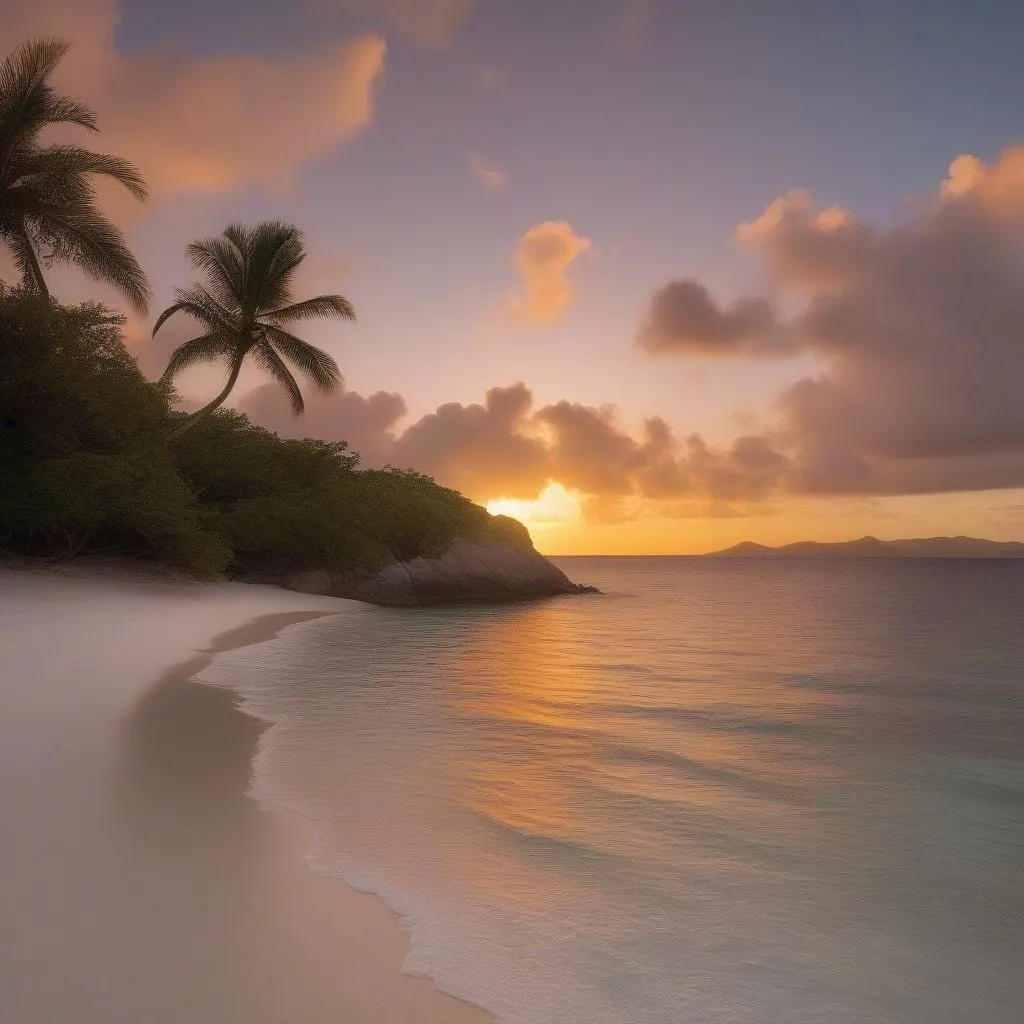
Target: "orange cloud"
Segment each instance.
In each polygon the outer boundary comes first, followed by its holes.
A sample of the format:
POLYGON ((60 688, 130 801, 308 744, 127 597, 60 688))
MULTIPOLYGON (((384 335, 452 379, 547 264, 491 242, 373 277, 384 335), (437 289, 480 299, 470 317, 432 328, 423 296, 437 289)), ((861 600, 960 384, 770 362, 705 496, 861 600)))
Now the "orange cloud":
POLYGON ((41 34, 67 36, 74 44, 58 75, 58 84, 97 109, 106 148, 136 162, 157 194, 179 190, 222 191, 250 182, 279 183, 301 166, 326 153, 368 124, 372 117, 373 90, 383 71, 386 44, 375 34, 328 44, 316 51, 282 59, 241 56, 193 57, 171 51, 145 51, 127 56, 116 52, 114 34, 118 18, 116 0, 15 0, 5 6, 4 32, 13 40, 41 34))
POLYGON ((811 195, 803 189, 795 189, 770 204, 761 216, 752 222, 740 224, 736 231, 736 238, 740 245, 752 252, 764 256, 774 281, 782 287, 805 293, 828 287, 845 279, 854 265, 870 259, 875 241, 875 232, 838 205, 818 210, 811 195))
POLYGON ((569 492, 587 522, 623 521, 649 515, 680 517, 745 514, 746 509, 773 496, 784 485, 789 460, 761 437, 741 437, 726 449, 712 449, 698 435, 679 440, 661 417, 648 418, 638 436, 623 427, 613 406, 593 407, 563 401, 535 409, 531 389, 519 383, 490 389, 481 404, 446 403, 399 432, 397 425, 407 409, 400 395, 380 393, 365 398, 353 392, 310 398, 307 416, 296 421, 278 388, 268 384, 242 396, 237 406, 257 422, 286 436, 313 436, 328 440, 345 440, 363 456, 364 465, 394 464, 423 472, 483 503, 497 499, 531 503, 555 486, 569 492))
POLYGON ((962 154, 951 163, 948 176, 940 190, 941 197, 948 201, 966 199, 981 203, 994 214, 1006 220, 1017 221, 1024 217, 1024 145, 1018 144, 1007 148, 991 166, 987 166, 978 158, 970 154, 962 154))
POLYGON ((385 46, 380 37, 369 36, 330 45, 317 52, 277 61, 253 57, 215 57, 199 59, 145 55, 113 61, 105 85, 109 109, 103 123, 117 151, 135 159, 156 188, 222 191, 252 180, 265 184, 280 182, 297 168, 326 153, 368 124, 372 116, 372 90, 383 69, 385 46))
POLYGON ((484 188, 492 190, 499 190, 507 186, 510 180, 510 175, 507 169, 497 164, 487 160, 476 150, 470 150, 469 155, 469 163, 471 172, 476 179, 484 188))
POLYGON ((540 323, 553 320, 561 316, 573 298, 573 289, 566 272, 579 255, 591 249, 591 240, 576 234, 571 225, 564 221, 548 221, 533 226, 522 235, 512 262, 521 277, 522 294, 514 295, 509 300, 509 311, 527 323, 540 323))

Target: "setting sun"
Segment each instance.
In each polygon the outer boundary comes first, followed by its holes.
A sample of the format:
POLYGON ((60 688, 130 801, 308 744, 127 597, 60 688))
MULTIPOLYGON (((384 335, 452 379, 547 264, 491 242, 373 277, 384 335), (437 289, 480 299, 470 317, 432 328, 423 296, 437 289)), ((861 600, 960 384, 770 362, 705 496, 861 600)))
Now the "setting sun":
POLYGON ((489 501, 485 507, 493 515, 502 515, 515 518, 531 529, 565 525, 579 521, 581 508, 579 499, 560 484, 552 483, 545 488, 536 499, 527 501, 516 499, 503 498, 489 501))

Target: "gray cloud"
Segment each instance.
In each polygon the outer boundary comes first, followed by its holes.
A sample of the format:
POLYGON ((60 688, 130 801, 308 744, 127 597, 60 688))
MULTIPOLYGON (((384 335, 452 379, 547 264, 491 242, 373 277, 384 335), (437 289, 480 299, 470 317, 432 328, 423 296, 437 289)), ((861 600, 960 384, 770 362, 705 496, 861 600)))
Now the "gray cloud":
POLYGON ((720 307, 703 284, 690 280, 677 280, 667 283, 654 293, 638 336, 639 345, 653 355, 705 355, 790 354, 792 347, 778 331, 773 310, 769 300, 762 298, 742 298, 727 307, 720 307))
MULTIPOLYGON (((784 327, 789 342, 820 360, 822 372, 794 383, 779 397, 779 435, 792 458, 789 489, 800 493, 869 494, 925 493, 1024 486, 1024 401, 1020 400, 1024 363, 1024 148, 1013 148, 989 168, 973 158, 958 158, 939 192, 889 229, 870 227, 839 207, 819 211, 805 192, 793 192, 772 204, 759 219, 738 229, 739 242, 761 257, 774 284, 803 305, 784 327)), ((709 315, 711 341, 700 350, 707 356, 756 349, 729 334, 733 321, 709 315)), ((718 310, 708 295, 703 312, 718 310)))
POLYGON ((267 383, 243 395, 236 406, 255 422, 275 431, 283 437, 316 437, 326 440, 344 440, 360 454, 364 468, 381 467, 394 459, 396 423, 408 412, 405 401, 400 394, 380 391, 366 397, 348 390, 329 397, 309 389, 305 395, 306 411, 300 419, 293 416, 283 390, 275 384, 267 383))

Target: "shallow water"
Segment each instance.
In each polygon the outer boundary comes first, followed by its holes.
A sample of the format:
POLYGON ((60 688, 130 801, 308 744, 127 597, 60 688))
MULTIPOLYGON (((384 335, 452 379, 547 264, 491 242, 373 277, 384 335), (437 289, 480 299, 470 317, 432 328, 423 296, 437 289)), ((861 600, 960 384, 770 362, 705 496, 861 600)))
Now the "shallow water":
POLYGON ((606 592, 507 608, 455 608, 411 612, 375 609, 305 624, 270 643, 221 656, 203 678, 240 688, 251 711, 276 723, 262 741, 253 787, 258 800, 301 812, 318 826, 314 868, 380 894, 406 918, 414 937, 407 967, 494 1012, 503 1024, 721 1024, 906 1022, 910 1024, 1017 1024, 1024 996, 1024 700, 1024 563, 1003 561, 612 559, 561 559, 569 574, 606 592))

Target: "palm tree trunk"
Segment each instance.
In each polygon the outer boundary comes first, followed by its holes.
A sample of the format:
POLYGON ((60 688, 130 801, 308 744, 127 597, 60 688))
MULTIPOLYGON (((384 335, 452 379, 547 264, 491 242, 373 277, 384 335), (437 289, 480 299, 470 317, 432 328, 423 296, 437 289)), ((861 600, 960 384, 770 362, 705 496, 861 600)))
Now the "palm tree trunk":
POLYGON ((228 380, 223 390, 209 403, 189 416, 174 429, 168 436, 168 441, 173 441, 204 420, 226 400, 236 383, 242 366, 243 359, 239 358, 233 363, 228 380))
POLYGON ((49 290, 42 272, 42 268, 28 235, 23 235, 23 254, 28 264, 29 273, 27 277, 45 299, 49 299, 50 295, 49 290))

